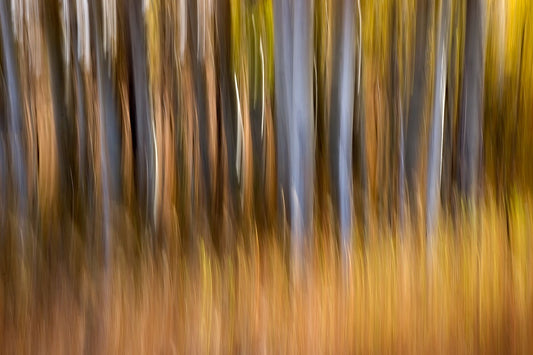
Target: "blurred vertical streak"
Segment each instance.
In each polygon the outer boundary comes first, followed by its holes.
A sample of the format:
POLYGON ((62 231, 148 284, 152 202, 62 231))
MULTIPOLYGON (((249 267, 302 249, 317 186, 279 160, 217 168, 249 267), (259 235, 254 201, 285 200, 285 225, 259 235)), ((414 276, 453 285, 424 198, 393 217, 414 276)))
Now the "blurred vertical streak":
POLYGON ((365 78, 363 44, 361 1, 357 0, 358 24, 358 70, 357 93, 356 107, 357 119, 357 129, 354 133, 358 139, 351 142, 358 142, 353 146, 358 148, 358 153, 353 160, 358 162, 357 167, 359 187, 358 188, 358 199, 357 203, 359 208, 359 215, 361 218, 362 234, 366 241, 368 236, 369 210, 369 191, 367 154, 366 135, 365 96, 364 85, 360 84, 365 82, 365 78))
POLYGON ((15 203, 15 213, 16 221, 20 222, 25 221, 28 207, 27 194, 26 155, 24 150, 24 146, 25 129, 22 114, 22 108, 17 55, 11 24, 9 5, 9 0, 0 0, 0 24, 2 36, 2 56, 4 71, 7 81, 8 106, 7 133, 8 148, 9 152, 8 157, 8 171, 11 171, 10 181, 13 187, 12 193, 14 194, 13 199, 15 203))
POLYGON ((64 89, 66 92, 66 96, 67 104, 70 108, 70 97, 71 92, 69 91, 71 82, 70 71, 70 48, 71 44, 70 15, 70 0, 60 0, 60 17, 62 32, 62 37, 63 61, 66 73, 65 74, 64 89))
POLYGON ((427 87, 426 83, 427 79, 427 67, 426 54, 427 50, 428 14, 428 0, 417 0, 416 7, 416 32, 414 60, 414 77, 412 93, 410 99, 405 141, 405 165, 406 179, 409 197, 409 203, 412 217, 415 217, 418 195, 418 176, 419 158, 418 154, 420 147, 421 130, 423 122, 424 107, 427 87))
POLYGON ((154 231, 155 183, 154 171, 155 167, 155 144, 152 132, 152 118, 149 101, 147 65, 145 23, 141 1, 124 1, 128 15, 131 63, 132 74, 130 78, 133 82, 133 95, 130 99, 130 103, 134 144, 135 177, 138 207, 143 227, 154 231))
POLYGON ((187 38, 187 15, 186 17, 187 11, 187 0, 178 0, 178 6, 177 10, 178 16, 177 20, 179 24, 178 34, 176 38, 178 39, 178 43, 179 59, 183 61, 183 58, 186 46, 187 38))
POLYGON ((213 223, 216 212, 215 198, 217 193, 217 182, 219 178, 219 174, 217 162, 218 154, 220 147, 220 141, 217 133, 219 117, 217 111, 217 92, 218 80, 216 70, 216 47, 214 31, 214 17, 212 0, 204 0, 204 24, 205 28, 203 48, 204 46, 204 67, 206 84, 206 130, 203 134, 207 142, 207 156, 209 173, 207 183, 209 192, 208 211, 208 217, 210 221, 210 232, 211 236, 216 238, 219 230, 213 223))
POLYGON ((395 122, 397 129, 395 137, 398 141, 395 146, 398 165, 398 176, 397 195, 398 199, 396 205, 398 217, 398 226, 400 231, 400 235, 403 236, 405 223, 405 208, 406 204, 405 197, 405 119, 405 110, 408 105, 408 85, 409 81, 406 77, 407 69, 407 50, 408 34, 410 30, 408 25, 409 21, 407 10, 408 5, 406 0, 402 0, 396 8, 394 14, 395 24, 394 28, 396 40, 394 53, 395 53, 393 66, 393 79, 394 83, 392 86, 395 92, 394 97, 393 108, 396 118, 395 122))
POLYGON ((291 48, 292 52, 292 72, 288 75, 292 75, 291 116, 289 123, 289 145, 290 153, 289 164, 291 195, 291 216, 292 252, 294 260, 298 264, 302 261, 303 251, 305 244, 303 237, 310 237, 313 229, 313 190, 314 174, 313 170, 314 146, 312 79, 313 71, 313 56, 312 47, 313 39, 312 18, 313 1, 303 0, 294 0, 293 5, 293 27, 291 48))
POLYGON ((103 40, 101 31, 103 14, 103 8, 98 8, 99 1, 91 1, 92 35, 94 41, 96 60, 96 74, 98 93, 98 115, 97 132, 100 173, 100 200, 102 211, 102 231, 104 264, 108 265, 111 242, 110 238, 111 228, 111 205, 118 202, 120 189, 120 136, 115 104, 116 103, 110 71, 112 56, 112 52, 108 51, 108 57, 104 57, 103 40))
POLYGON ((401 117, 398 110, 399 104, 400 89, 399 78, 399 56, 400 34, 398 28, 398 14, 400 11, 399 6, 397 1, 393 1, 390 5, 390 23, 389 27, 390 35, 390 47, 388 51, 388 70, 389 76, 387 84, 388 118, 388 158, 389 162, 386 165, 391 177, 388 188, 387 208, 386 208, 388 221, 392 228, 395 228, 396 208, 399 196, 398 191, 398 186, 396 183, 396 176, 399 172, 400 161, 397 157, 398 146, 400 142, 398 133, 400 130, 399 122, 401 117))
POLYGON ((455 181, 453 171, 454 167, 455 135, 455 130, 459 108, 460 80, 460 58, 462 51, 460 48, 462 41, 460 34, 461 32, 463 7, 461 1, 452 0, 451 4, 449 44, 449 66, 447 72, 447 79, 445 107, 445 112, 446 116, 444 122, 442 163, 441 184, 441 190, 443 206, 447 212, 451 211, 453 195, 452 192, 452 185, 455 181))
POLYGON ((459 133, 458 140, 459 158, 458 185, 463 196, 470 200, 474 199, 477 194, 481 152, 481 136, 483 108, 482 104, 484 65, 483 16, 484 10, 481 0, 468 0, 466 7, 466 26, 462 92, 461 97, 461 111, 459 121, 459 133))
POLYGON ((276 228, 275 222, 277 218, 277 182, 276 141, 274 124, 273 103, 273 86, 274 82, 273 77, 274 66, 273 21, 273 6, 271 0, 263 0, 260 8, 261 24, 261 34, 259 46, 261 63, 262 101, 262 118, 261 133, 263 148, 263 174, 265 206, 265 213, 267 228, 276 228))
POLYGON ((352 149, 353 127, 354 103, 356 90, 355 36, 354 5, 352 0, 343 0, 334 4, 335 21, 333 36, 333 74, 331 90, 330 145, 330 165, 333 199, 339 220, 341 249, 344 259, 348 256, 351 247, 353 203, 352 196, 352 149))
POLYGON ((315 215, 320 226, 328 226, 330 217, 328 212, 329 190, 329 162, 328 158, 329 112, 329 89, 328 80, 330 76, 328 63, 329 55, 331 51, 328 46, 330 34, 330 24, 332 20, 328 1, 324 0, 315 0, 314 17, 314 81, 313 86, 314 90, 315 120, 316 139, 315 150, 315 189, 316 205, 315 215))
MULTIPOLYGON (((231 73, 231 49, 232 45, 230 4, 230 0, 217 0, 216 21, 217 65, 219 108, 219 118, 222 122, 221 125, 222 129, 221 134, 223 143, 220 148, 219 159, 221 165, 219 177, 222 191, 221 194, 223 213, 228 213, 228 217, 236 217, 239 209, 238 198, 238 177, 236 168, 236 134, 237 128, 236 124, 235 95, 233 88, 233 81, 231 73)), ((222 249, 229 246, 230 240, 219 241, 227 244, 218 246, 222 249)), ((229 238, 232 232, 224 230, 224 238, 229 238)), ((227 221, 224 217, 224 227, 228 228, 227 221)))
POLYGON ((73 48, 75 54, 73 60, 75 81, 76 107, 77 162, 78 186, 75 214, 77 214, 76 218, 81 225, 81 229, 89 233, 93 227, 92 219, 93 221, 95 211, 94 206, 94 186, 95 184, 93 171, 94 163, 92 156, 92 130, 91 132, 93 112, 91 63, 90 58, 90 41, 91 37, 90 30, 88 0, 76 0, 75 13, 75 26, 72 37, 74 41, 73 48))
POLYGON ((63 66, 63 59, 61 53, 62 48, 60 40, 62 39, 61 32, 59 10, 59 2, 56 0, 51 0, 43 7, 45 40, 47 46, 48 64, 53 112, 55 127, 55 142, 57 149, 59 188, 61 192, 61 200, 59 204, 60 217, 65 217, 70 209, 73 195, 72 186, 70 180, 70 173, 73 168, 74 162, 69 159, 68 148, 73 144, 70 140, 70 120, 67 114, 65 84, 67 68, 63 66))
POLYGON ((274 0, 274 39, 275 95, 276 119, 277 165, 279 190, 279 208, 280 218, 285 224, 285 218, 290 219, 290 212, 288 203, 289 199, 289 123, 291 119, 290 105, 292 94, 292 81, 290 77, 292 64, 290 49, 291 48, 292 30, 291 25, 292 9, 290 6, 290 1, 278 0, 274 0))
MULTIPOLYGON (((8 190, 8 165, 6 153, 5 138, 5 133, 4 122, 0 122, 0 208, 4 211, 8 209, 7 188, 8 190)), ((5 231, 7 230, 6 226, 7 218, 7 213, 0 213, 0 230, 4 232, 0 232, 0 250, 2 250, 6 238, 5 231)), ((0 112, 4 112, 3 102, 1 107, 0 105, 0 112)))
POLYGON ((278 172, 282 203, 289 201, 291 232, 291 251, 292 257, 298 269, 302 260, 304 244, 304 236, 310 236, 312 228, 313 183, 314 179, 313 166, 314 150, 312 78, 313 72, 313 65, 312 47, 313 39, 312 18, 313 1, 296 0, 292 2, 274 1, 275 67, 276 81, 275 85, 276 95, 276 106, 277 120, 276 124, 278 143, 278 172))
POLYGON ((250 87, 252 76, 250 72, 251 66, 248 60, 248 51, 250 47, 248 42, 251 37, 246 28, 248 4, 240 1, 231 1, 232 53, 233 79, 234 79, 236 114, 237 119, 236 168, 239 181, 241 218, 240 221, 242 226, 248 235, 255 223, 253 197, 254 193, 253 188, 254 178, 253 174, 254 148, 252 144, 252 138, 251 93, 250 87))
POLYGON ((426 233, 428 240, 428 248, 431 248, 432 242, 434 235, 436 224, 438 220, 441 201, 440 197, 443 156, 443 140, 445 112, 446 85, 447 77, 448 45, 450 2, 449 0, 442 0, 440 4, 438 15, 437 46, 435 70, 433 109, 431 124, 427 169, 426 216, 426 233))
POLYGON ((189 26, 189 30, 192 35, 193 40, 189 41, 190 52, 194 54, 191 59, 196 113, 197 117, 197 124, 196 137, 199 139, 194 143, 198 145, 200 155, 198 163, 199 181, 194 182, 198 187, 200 194, 200 218, 206 218, 206 220, 197 225, 199 227, 205 226, 211 227, 210 220, 210 214, 212 207, 212 176, 215 172, 213 168, 212 149, 215 148, 210 138, 216 113, 217 112, 213 112, 213 106, 211 100, 213 85, 209 60, 206 50, 206 39, 207 31, 204 29, 207 24, 204 12, 205 8, 204 0, 197 0, 189 3, 189 26))
POLYGON ((162 245, 165 247, 175 233, 175 200, 177 179, 176 170, 176 163, 174 145, 177 139, 175 120, 175 113, 176 73, 176 69, 174 53, 179 45, 174 34, 175 12, 173 6, 177 6, 177 4, 166 2, 159 2, 159 30, 161 34, 157 37, 159 46, 160 56, 159 88, 160 92, 159 97, 153 97, 154 104, 160 104, 158 125, 156 131, 161 152, 159 155, 161 172, 159 189, 158 226, 158 237, 162 245))
POLYGON ((161 2, 156 0, 150 0, 145 3, 144 12, 146 47, 148 84, 149 105, 151 113, 151 134, 154 144, 154 209, 153 213, 154 223, 154 242, 159 239, 158 237, 161 226, 162 218, 161 204, 163 200, 162 191, 163 181, 165 169, 163 159, 164 159, 163 134, 162 129, 164 117, 163 100, 163 89, 162 85, 163 75, 162 37, 164 22, 162 15, 161 2))
MULTIPOLYGON (((85 82, 83 73, 82 62, 78 56, 76 55, 73 61, 75 78, 76 114, 77 158, 76 156, 77 165, 77 198, 75 218, 83 222, 86 211, 85 202, 88 201, 88 165, 87 132, 88 126, 86 101, 85 82)), ((77 48, 82 40, 80 37, 80 31, 74 31, 73 36, 73 47, 77 48)), ((77 27, 82 25, 78 22, 77 27)))
POLYGON ((88 0, 76 0, 76 7, 77 29, 77 48, 78 58, 83 64, 85 70, 89 69, 90 65, 90 31, 89 27, 90 25, 88 17, 89 15, 88 0))
POLYGON ((176 77, 175 109, 176 115, 175 119, 177 138, 175 141, 175 153, 178 179, 177 182, 177 194, 176 199, 177 213, 180 227, 181 241, 188 248, 193 240, 192 222, 193 214, 193 192, 192 185, 193 181, 192 164, 192 155, 193 149, 191 149, 192 137, 191 127, 193 118, 191 103, 190 98, 192 94, 189 77, 188 42, 188 0, 180 0, 175 4, 174 11, 175 15, 174 38, 178 45, 174 49, 176 77))
MULTIPOLYGON (((196 238, 195 223, 195 218, 198 210, 197 189, 197 174, 196 163, 198 152, 196 121, 195 98, 191 60, 190 46, 188 43, 185 48, 183 57, 179 62, 179 108, 178 106, 179 125, 181 133, 178 155, 180 159, 182 173, 181 182, 181 197, 180 201, 183 226, 184 242, 188 244, 188 247, 194 247, 196 238)), ((183 14, 179 19, 188 22, 186 14, 183 14)))
POLYGON ((264 108, 263 93, 263 81, 261 78, 264 69, 261 40, 262 34, 261 29, 260 14, 257 10, 260 5, 251 3, 245 7, 245 19, 244 24, 247 34, 246 38, 247 46, 246 53, 247 57, 249 104, 250 136, 253 155, 253 202, 253 207, 255 223, 259 225, 264 225, 265 199, 264 171, 265 163, 263 139, 264 108))

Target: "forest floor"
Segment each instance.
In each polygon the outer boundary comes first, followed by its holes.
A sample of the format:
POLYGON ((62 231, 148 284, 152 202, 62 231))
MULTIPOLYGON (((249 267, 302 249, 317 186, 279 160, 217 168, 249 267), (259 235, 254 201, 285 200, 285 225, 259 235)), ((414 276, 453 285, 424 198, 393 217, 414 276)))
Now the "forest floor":
MULTIPOLYGON (((533 351, 533 257, 533 200, 516 197, 509 212, 491 202, 479 208, 476 217, 440 223, 430 256, 423 242, 411 232, 399 237, 392 232, 376 228, 364 245, 356 242, 347 270, 343 269, 334 242, 322 241, 308 248, 302 273, 296 278, 287 266, 285 252, 276 238, 255 236, 247 245, 238 242, 232 255, 220 257, 200 241, 194 256, 175 257, 170 253, 139 253, 134 261, 120 248, 114 248, 113 260, 106 272, 93 272, 82 262, 77 268, 66 262, 48 263, 27 257, 5 259, 0 287, 0 354, 66 354, 89 353, 151 354, 198 353, 440 353, 448 354, 495 353, 528 353, 533 351)), ((63 259, 72 261, 79 256, 71 255, 63 259)))

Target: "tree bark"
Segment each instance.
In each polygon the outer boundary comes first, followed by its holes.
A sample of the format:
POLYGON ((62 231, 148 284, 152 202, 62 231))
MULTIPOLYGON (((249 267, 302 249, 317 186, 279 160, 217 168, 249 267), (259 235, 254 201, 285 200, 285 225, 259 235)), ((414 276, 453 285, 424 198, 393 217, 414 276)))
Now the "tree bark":
POLYGON ((8 99, 7 139, 9 152, 8 157, 8 165, 11 172, 10 180, 13 187, 14 200, 16 205, 15 210, 17 214, 17 220, 21 221, 25 219, 27 212, 28 203, 27 198, 27 186, 26 155, 24 149, 24 135, 25 126, 23 120, 21 96, 19 77, 19 69, 17 63, 17 57, 16 46, 14 42, 13 30, 11 26, 11 12, 9 8, 8 0, 0 0, 0 24, 2 36, 3 60, 3 64, 5 71, 8 99))
POLYGON ((432 117, 427 168, 426 201, 426 232, 428 240, 428 245, 431 244, 431 238, 434 233, 434 229, 438 220, 438 214, 440 206, 440 187, 441 183, 443 142, 444 116, 446 90, 447 70, 447 56, 449 24, 449 0, 442 0, 440 5, 437 38, 437 46, 434 85, 434 93, 432 117))
POLYGON ((291 48, 292 30, 291 24, 292 12, 289 1, 279 0, 275 0, 273 5, 274 11, 274 43, 275 95, 276 124, 277 166, 279 190, 279 204, 280 220, 290 219, 290 212, 288 208, 289 194, 289 150, 288 146, 289 142, 289 131, 288 127, 290 120, 290 98, 292 93, 290 75, 292 66, 290 48, 291 48))
POLYGON ((423 119, 426 85, 427 65, 426 61, 427 43, 427 35, 428 27, 427 23, 428 17, 428 0, 418 0, 416 7, 416 35, 415 50, 413 91, 410 99, 408 119, 406 128, 405 149, 405 167, 406 179, 409 197, 409 202, 411 206, 411 213, 417 210, 415 208, 417 197, 417 172, 419 164, 418 152, 420 148, 420 142, 421 128, 423 119))
POLYGON ((459 126, 459 135, 458 139, 459 153, 458 185, 463 197, 471 200, 475 197, 478 183, 480 165, 482 117, 483 109, 482 104, 484 64, 483 51, 483 32, 482 28, 483 8, 480 0, 467 0, 465 51, 463 73, 463 85, 461 101, 461 110, 459 126))
POLYGON ((145 25, 142 7, 144 1, 124 1, 127 7, 129 22, 131 66, 132 72, 130 78, 133 82, 133 95, 130 99, 134 147, 136 173, 135 175, 137 195, 141 220, 150 228, 154 229, 155 180, 154 174, 155 168, 155 145, 153 131, 153 125, 149 101, 147 67, 145 25))
POLYGON ((337 20, 334 32, 333 73, 331 92, 330 130, 330 158, 331 184, 334 204, 339 220, 341 247, 345 256, 350 249, 353 222, 352 217, 353 212, 352 189, 352 149, 354 105, 356 81, 355 48, 355 36, 354 5, 351 0, 343 0, 334 5, 337 20))
POLYGON ((297 261, 300 257, 304 246, 303 238, 310 235, 312 228, 313 183, 314 179, 313 166, 314 153, 313 140, 313 106, 312 83, 313 72, 312 59, 312 45, 313 41, 312 16, 313 2, 306 0, 295 0, 293 14, 292 61, 292 107, 291 119, 289 123, 289 131, 291 195, 291 228, 293 247, 293 254, 297 261))

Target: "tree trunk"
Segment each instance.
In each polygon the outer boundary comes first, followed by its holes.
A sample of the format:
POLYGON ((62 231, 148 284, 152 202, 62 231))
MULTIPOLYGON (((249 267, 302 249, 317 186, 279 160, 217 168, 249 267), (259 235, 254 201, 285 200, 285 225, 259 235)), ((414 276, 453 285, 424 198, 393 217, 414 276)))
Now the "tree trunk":
POLYGON ((353 204, 352 197, 352 149, 354 105, 356 81, 355 48, 355 37, 354 6, 353 2, 349 0, 343 0, 334 5, 337 19, 334 32, 333 73, 331 92, 330 130, 330 160, 331 184, 334 204, 339 220, 341 246, 344 256, 348 254, 351 245, 353 204))
POLYGON ((313 65, 312 57, 313 35, 312 29, 313 19, 312 15, 313 3, 305 0, 296 0, 292 2, 278 0, 274 4, 275 57, 276 89, 277 130, 278 140, 278 168, 281 197, 284 202, 289 201, 291 232, 291 253, 294 261, 300 263, 304 245, 303 235, 309 235, 312 229, 313 181, 314 138, 313 126, 313 95, 312 91, 313 65))
POLYGON ((17 57, 16 46, 14 42, 12 23, 9 9, 8 0, 0 0, 0 27, 1 25, 3 55, 2 58, 6 78, 8 102, 7 138, 9 154, 8 162, 9 170, 11 173, 10 179, 13 187, 14 200, 16 205, 14 211, 16 211, 17 221, 23 221, 26 217, 28 204, 27 197, 26 155, 24 151, 24 127, 19 76, 19 69, 17 63, 17 57))
POLYGON ((289 122, 290 171, 291 187, 291 227, 293 255, 297 262, 301 259, 304 243, 303 238, 310 235, 312 228, 313 183, 314 179, 313 166, 314 155, 313 138, 313 108, 312 79, 313 75, 312 46, 313 41, 312 16, 313 2, 306 0, 295 0, 293 12, 292 63, 292 97, 291 118, 289 122))
POLYGON ((153 131, 153 126, 149 101, 147 67, 145 25, 142 7, 144 1, 125 1, 129 17, 130 49, 132 72, 130 78, 133 82, 133 97, 130 99, 133 137, 134 141, 136 175, 135 180, 141 220, 145 225, 154 230, 155 179, 154 175, 155 167, 155 145, 153 131))
POLYGON ((428 20, 428 0, 418 0, 416 7, 416 33, 413 88, 409 106, 408 123, 407 121, 405 144, 405 169, 407 185, 412 214, 416 211, 415 207, 417 202, 417 172, 419 164, 418 152, 420 148, 420 138, 423 119, 426 85, 427 66, 426 63, 428 20))
POLYGON ((426 217, 426 232, 428 239, 428 247, 431 243, 431 239, 438 219, 438 214, 440 206, 440 190, 442 167, 442 162, 444 117, 447 73, 447 57, 449 22, 449 0, 442 0, 440 5, 437 38, 437 50, 435 60, 435 66, 434 93, 432 117, 427 168, 426 217))
MULTIPOLYGON (((94 39, 96 59, 96 73, 99 107, 98 116, 98 130, 100 175, 101 181, 99 188, 101 193, 100 201, 102 210, 103 221, 102 230, 104 263, 107 265, 109 261, 110 244, 111 202, 118 202, 120 190, 120 168, 121 164, 120 153, 120 133, 118 125, 116 102, 109 70, 111 66, 109 57, 104 57, 104 49, 102 45, 102 34, 99 29, 102 28, 102 9, 97 7, 98 1, 91 1, 92 35, 94 39)), ((109 51, 107 56, 111 56, 111 51, 109 51)))
POLYGON ((286 218, 290 218, 288 207, 289 196, 289 150, 288 146, 289 142, 289 131, 288 126, 291 119, 290 110, 291 94, 292 96, 290 76, 292 65, 290 49, 293 30, 291 26, 292 11, 289 1, 279 0, 275 0, 273 5, 274 9, 274 45, 275 93, 277 161, 277 166, 279 190, 279 206, 280 218, 284 223, 286 218))
POLYGON ((463 196, 469 200, 473 199, 476 193, 479 175, 481 148, 482 110, 483 78, 484 71, 482 19, 484 15, 481 0, 467 0, 465 51, 463 73, 463 85, 461 101, 461 110, 458 141, 459 153, 459 188, 463 196))

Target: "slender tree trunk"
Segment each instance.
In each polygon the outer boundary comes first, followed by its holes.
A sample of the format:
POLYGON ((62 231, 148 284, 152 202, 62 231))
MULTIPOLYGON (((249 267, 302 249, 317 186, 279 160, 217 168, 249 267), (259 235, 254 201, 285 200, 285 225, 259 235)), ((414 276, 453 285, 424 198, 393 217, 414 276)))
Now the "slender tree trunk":
POLYGON ((462 4, 455 1, 451 1, 452 6, 450 14, 450 18, 451 24, 449 38, 449 66, 447 69, 447 83, 446 90, 444 130, 443 139, 442 167, 441 176, 441 194, 443 206, 447 212, 451 212, 453 195, 452 195, 454 179, 453 171, 455 143, 454 136, 454 128, 457 121, 459 102, 459 95, 460 75, 458 75, 459 69, 459 57, 458 52, 460 52, 459 43, 461 42, 460 35, 460 21, 462 10, 462 4))
POLYGON ((24 127, 21 96, 21 86, 19 80, 19 69, 17 63, 17 53, 13 33, 10 8, 7 0, 0 0, 0 25, 1 29, 3 54, 2 58, 5 71, 8 99, 7 139, 9 152, 8 157, 8 165, 11 172, 10 178, 13 188, 14 201, 16 205, 15 212, 16 210, 17 221, 22 221, 26 218, 28 205, 27 196, 27 192, 26 155, 24 149, 24 127))
POLYGON ((277 166, 279 190, 279 205, 280 219, 285 222, 285 218, 290 218, 288 206, 289 196, 289 129, 288 129, 291 118, 290 106, 292 93, 291 85, 292 81, 290 77, 292 65, 290 49, 293 30, 291 26, 292 10, 290 6, 290 1, 280 0, 274 0, 274 47, 275 89, 275 102, 276 116, 277 166))
POLYGON ((277 127, 278 143, 278 170, 282 202, 289 201, 291 230, 291 255, 298 265, 301 261, 304 244, 303 238, 311 233, 312 225, 313 185, 314 133, 312 80, 313 76, 312 55, 313 41, 312 16, 313 2, 305 0, 296 0, 292 2, 278 0, 274 4, 275 58, 277 127))
POLYGON ((130 50, 132 69, 130 80, 133 80, 133 97, 130 101, 131 107, 132 126, 135 152, 136 182, 137 197, 141 218, 144 224, 154 230, 155 180, 154 173, 155 169, 155 146, 148 88, 145 25, 142 8, 144 1, 124 1, 129 18, 130 50))
POLYGON ((352 197, 352 148, 354 104, 356 83, 355 38, 354 3, 350 0, 343 0, 335 4, 335 18, 337 19, 334 33, 333 74, 331 91, 330 132, 330 166, 332 186, 335 207, 339 219, 341 246, 344 256, 348 254, 351 245, 353 204, 352 197))
MULTIPOLYGON (((77 216, 83 220, 86 213, 85 201, 88 201, 89 197, 88 191, 89 187, 89 182, 87 181, 88 173, 88 152, 87 147, 88 141, 87 134, 88 126, 86 100, 85 81, 80 61, 76 54, 73 61, 76 86, 76 125, 77 147, 77 185, 78 186, 76 207, 75 211, 79 211, 80 215, 77 216)), ((73 47, 78 49, 78 44, 81 40, 75 32, 73 38, 73 47)))
POLYGON ((211 197, 212 193, 210 179, 212 172, 209 153, 210 145, 209 136, 210 124, 209 119, 210 111, 208 106, 209 102, 208 97, 209 91, 206 72, 206 57, 205 38, 207 34, 205 30, 206 22, 206 10, 204 6, 204 0, 189 1, 189 32, 191 36, 189 43, 191 54, 192 62, 193 83, 195 92, 198 139, 196 143, 198 145, 200 154, 199 161, 200 181, 195 182, 199 188, 201 200, 200 199, 201 211, 206 217, 211 208, 211 197))
MULTIPOLYGON (((94 39, 96 62, 96 74, 98 94, 98 130, 100 175, 101 181, 99 186, 101 194, 100 198, 102 211, 103 220, 102 231, 104 264, 108 265, 110 252, 111 204, 119 200, 120 186, 120 168, 121 164, 120 153, 120 138, 114 92, 110 75, 111 59, 105 57, 102 45, 103 39, 100 30, 102 27, 102 9, 97 6, 98 1, 91 2, 92 35, 94 39)), ((112 53, 108 51, 108 57, 112 53)))
POLYGON ((362 233, 365 239, 368 237, 369 221, 369 216, 368 167, 366 145, 366 124, 365 109, 364 105, 365 101, 363 86, 364 80, 364 68, 363 41, 361 7, 361 1, 357 0, 358 30, 358 67, 357 69, 358 77, 356 85, 357 101, 356 100, 357 123, 355 133, 357 144, 353 146, 358 148, 358 152, 357 156, 358 162, 357 166, 359 178, 359 199, 358 203, 362 222, 362 233))
POLYGON ((447 72, 447 61, 448 57, 447 52, 448 45, 449 17, 450 10, 449 5, 449 0, 442 0, 440 5, 439 14, 437 38, 437 45, 434 86, 435 84, 434 93, 432 117, 429 146, 429 151, 427 167, 426 218, 426 232, 428 239, 428 246, 431 246, 431 241, 438 218, 438 214, 440 207, 440 190, 442 167, 442 162, 444 118, 447 72))
POLYGON ((62 35, 61 32, 59 12, 59 2, 55 0, 50 0, 44 8, 45 21, 44 21, 50 80, 50 87, 52 102, 55 127, 55 133, 57 152, 59 179, 59 188, 62 193, 62 198, 59 205, 60 216, 64 216, 69 211, 73 193, 71 189, 72 185, 69 180, 69 173, 72 168, 74 163, 68 159, 68 148, 71 144, 70 137, 69 120, 67 119, 66 94, 65 88, 66 72, 63 62, 61 39, 62 35))
POLYGON ((475 197, 478 184, 481 149, 482 109, 483 79, 484 71, 482 19, 483 19, 483 10, 481 0, 467 0, 465 50, 463 74, 463 85, 461 101, 461 108, 458 143, 459 151, 459 188, 464 197, 471 200, 475 197))
MULTIPOLYGON (((216 17, 216 27, 218 60, 217 71, 219 83, 218 92, 218 103, 221 122, 221 147, 219 153, 220 170, 224 172, 220 176, 222 180, 218 182, 224 185, 220 187, 222 198, 222 204, 224 209, 228 212, 228 216, 223 216, 223 222, 225 227, 229 227, 225 217, 234 218, 237 216, 239 209, 239 191, 238 178, 236 166, 237 161, 236 156, 237 124, 236 119, 235 101, 236 101, 231 70, 231 25, 230 0, 221 0, 217 2, 216 17)), ((222 251, 228 249, 232 241, 228 239, 235 233, 225 229, 222 233, 224 239, 224 245, 218 243, 222 251)))
POLYGON ((312 45, 313 41, 312 16, 313 2, 306 0, 295 0, 293 14, 292 61, 292 96, 291 119, 289 123, 290 170, 291 202, 291 227, 293 256, 299 263, 304 245, 304 236, 309 236, 312 230, 313 180, 314 182, 313 163, 314 157, 313 107, 312 84, 313 71, 312 60, 312 45))
POLYGON ((396 6, 394 15, 395 21, 395 26, 393 26, 394 35, 394 39, 393 43, 396 43, 396 49, 392 52, 394 53, 393 74, 394 83, 392 86, 395 92, 394 96, 393 109, 396 115, 395 121, 397 129, 395 137, 398 141, 394 146, 397 149, 395 157, 398 164, 397 196, 396 207, 398 222, 398 229, 401 237, 403 237, 404 232, 406 209, 406 198, 405 194, 406 184, 405 159, 405 134, 406 114, 405 110, 408 105, 408 84, 409 80, 404 77, 408 71, 407 58, 407 45, 405 39, 409 30, 406 28, 409 20, 406 16, 406 7, 403 0, 396 6), (404 34, 400 37, 404 40, 398 40, 398 34, 404 34))
MULTIPOLYGON (((0 205, 5 210, 8 206, 8 199, 7 195, 8 187, 8 159, 6 149, 5 139, 4 122, 0 122, 0 137, 0 205)), ((0 215, 0 228, 3 230, 7 230, 7 216, 5 213, 0 215)), ((5 240, 5 237, 0 237, 0 253, 3 249, 4 244, 5 240)), ((3 107, 1 107, 0 112, 4 113, 3 107)))
POLYGON ((410 100, 408 118, 406 130, 405 147, 405 168, 407 185, 412 214, 416 211, 415 207, 417 202, 417 174, 419 163, 419 159, 418 152, 420 148, 421 129, 423 120, 426 87, 427 65, 426 60, 428 23, 428 0, 418 0, 416 6, 416 33, 413 88, 410 100))

